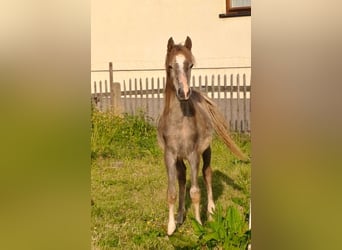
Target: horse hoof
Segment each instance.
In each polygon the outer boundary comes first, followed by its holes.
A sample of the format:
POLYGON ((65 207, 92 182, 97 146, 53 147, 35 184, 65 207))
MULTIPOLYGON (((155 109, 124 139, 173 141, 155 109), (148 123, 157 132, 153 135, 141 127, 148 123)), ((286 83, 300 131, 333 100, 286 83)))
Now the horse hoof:
POLYGON ((203 225, 200 219, 196 219, 197 222, 201 225, 203 225))
POLYGON ((177 219, 177 223, 181 225, 182 223, 183 225, 184 219, 184 215, 182 214, 178 214, 177 219))
POLYGON ((213 214, 215 210, 215 204, 213 202, 209 202, 207 211, 208 211, 209 214, 213 214))
POLYGON ((169 222, 168 227, 168 232, 167 233, 169 236, 173 234, 176 228, 176 225, 173 223, 170 224, 169 222))

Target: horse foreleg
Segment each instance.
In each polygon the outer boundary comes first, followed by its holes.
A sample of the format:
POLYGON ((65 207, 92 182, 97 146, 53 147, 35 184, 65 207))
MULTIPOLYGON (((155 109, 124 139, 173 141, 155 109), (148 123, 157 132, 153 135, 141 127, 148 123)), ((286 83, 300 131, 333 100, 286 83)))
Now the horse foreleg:
POLYGON ((168 232, 167 230, 168 235, 170 235, 175 231, 176 227, 176 225, 174 216, 175 208, 174 210, 177 195, 176 192, 176 162, 175 157, 168 153, 165 153, 165 163, 167 168, 168 178, 168 189, 167 193, 168 199, 169 211, 168 232))
POLYGON ((200 189, 198 183, 198 177, 199 161, 199 157, 197 154, 193 153, 194 154, 191 154, 189 158, 189 162, 191 166, 191 182, 190 195, 195 212, 195 217, 197 221, 201 224, 200 213, 200 189))
POLYGON ((183 161, 181 160, 177 160, 176 167, 177 165, 177 173, 179 188, 179 205, 178 210, 177 223, 182 224, 184 220, 185 206, 186 185, 186 167, 183 161))
POLYGON ((202 156, 203 160, 203 167, 202 171, 204 180, 206 186, 208 198, 208 201, 207 210, 209 214, 209 218, 210 218, 215 209, 215 205, 213 200, 212 187, 212 170, 210 166, 211 158, 211 150, 210 146, 203 152, 202 156))

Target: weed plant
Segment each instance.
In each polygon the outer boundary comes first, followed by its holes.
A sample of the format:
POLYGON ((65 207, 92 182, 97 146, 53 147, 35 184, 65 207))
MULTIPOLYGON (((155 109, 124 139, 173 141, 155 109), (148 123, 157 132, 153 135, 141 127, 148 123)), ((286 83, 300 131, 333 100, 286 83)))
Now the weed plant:
POLYGON ((192 219, 192 223, 195 233, 198 237, 198 244, 203 247, 205 246, 212 250, 215 246, 220 249, 233 250, 246 249, 250 241, 251 236, 250 231, 247 226, 244 215, 238 210, 236 206, 229 206, 226 211, 225 216, 223 211, 222 206, 218 205, 213 215, 213 220, 208 222, 203 226, 198 223, 193 217, 192 219))

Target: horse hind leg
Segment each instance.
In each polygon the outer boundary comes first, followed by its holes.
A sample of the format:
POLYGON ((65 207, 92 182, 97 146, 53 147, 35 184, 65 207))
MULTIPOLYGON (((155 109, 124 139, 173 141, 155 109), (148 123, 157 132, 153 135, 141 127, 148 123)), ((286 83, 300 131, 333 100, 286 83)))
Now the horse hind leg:
POLYGON ((194 153, 189 157, 189 161, 191 168, 191 182, 190 195, 195 212, 195 217, 198 223, 199 222, 201 225, 200 212, 200 189, 198 183, 198 179, 199 159, 199 155, 198 155, 194 153))
POLYGON ((177 160, 176 166, 177 168, 177 175, 179 187, 179 204, 178 209, 177 222, 178 224, 182 224, 184 222, 185 212, 185 206, 186 186, 186 167, 183 161, 181 160, 177 160))
POLYGON ((211 159, 211 150, 210 146, 203 152, 202 156, 203 160, 203 167, 202 171, 207 191, 208 199, 208 203, 207 210, 210 218, 213 213, 215 209, 215 205, 213 200, 212 187, 212 170, 210 165, 211 159))

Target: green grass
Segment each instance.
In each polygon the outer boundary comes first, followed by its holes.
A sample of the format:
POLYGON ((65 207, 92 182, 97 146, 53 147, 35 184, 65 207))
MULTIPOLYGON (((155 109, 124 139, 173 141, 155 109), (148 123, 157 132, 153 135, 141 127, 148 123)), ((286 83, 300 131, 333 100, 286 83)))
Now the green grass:
POLYGON ((156 130, 152 125, 145 121, 143 112, 136 116, 127 115, 117 116, 109 112, 103 113, 93 110, 91 118, 91 155, 92 159, 100 157, 110 157, 123 159, 140 158, 147 156, 145 155, 155 156, 160 154, 160 150, 157 146, 155 138, 156 138, 156 130))
MULTIPOLYGON (((158 148, 156 140, 156 129, 145 122, 142 116, 134 117, 130 116, 116 117, 109 114, 103 114, 93 111, 92 124, 92 155, 91 178, 91 196, 92 200, 91 223, 92 249, 176 249, 187 248, 210 249, 200 247, 199 237, 196 233, 192 222, 193 212, 189 195, 190 181, 190 172, 188 166, 187 177, 187 193, 186 200, 187 216, 183 225, 181 225, 171 237, 166 236, 168 213, 168 208, 166 196, 167 184, 166 170, 163 161, 162 151, 158 148)), ((215 138, 212 145, 213 191, 215 204, 221 206, 224 212, 232 204, 246 218, 247 218, 249 210, 251 164, 236 160, 221 141, 215 138)), ((201 215, 204 226, 208 225, 206 213, 206 191, 202 176, 200 173, 199 180, 202 195, 201 204, 201 215)), ((235 135, 235 139, 245 152, 250 153, 250 137, 235 135)), ((244 219, 245 225, 249 225, 244 219)))

